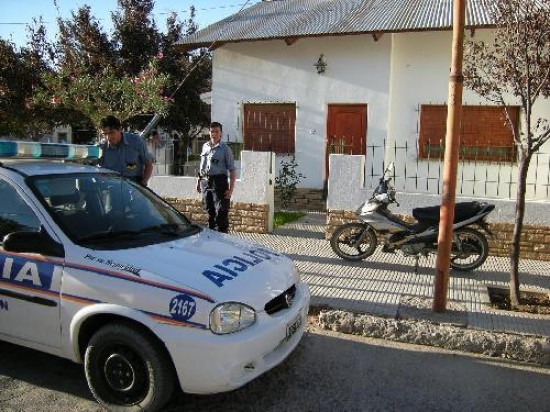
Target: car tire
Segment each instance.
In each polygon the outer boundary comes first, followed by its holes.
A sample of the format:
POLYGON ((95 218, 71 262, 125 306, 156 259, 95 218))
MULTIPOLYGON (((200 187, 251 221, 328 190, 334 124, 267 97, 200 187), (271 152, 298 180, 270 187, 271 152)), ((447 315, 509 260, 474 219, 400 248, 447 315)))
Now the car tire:
POLYGON ((175 383, 175 375, 173 366, 164 347, 157 341, 141 329, 122 322, 116 322, 105 325, 96 332, 90 340, 85 353, 84 365, 86 378, 90 389, 95 398, 110 411, 124 412, 143 411, 157 411, 169 400, 173 392, 175 383))

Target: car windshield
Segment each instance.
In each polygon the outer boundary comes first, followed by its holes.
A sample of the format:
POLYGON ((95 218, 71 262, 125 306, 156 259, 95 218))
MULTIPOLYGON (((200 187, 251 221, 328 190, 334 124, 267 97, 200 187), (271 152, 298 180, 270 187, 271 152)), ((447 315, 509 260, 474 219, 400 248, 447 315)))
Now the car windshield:
POLYGON ((116 174, 96 173, 98 174, 80 174, 39 176, 32 178, 31 184, 35 193, 56 222, 72 241, 83 246, 101 249, 117 249, 143 246, 148 244, 164 242, 196 233, 200 229, 150 190, 116 174))

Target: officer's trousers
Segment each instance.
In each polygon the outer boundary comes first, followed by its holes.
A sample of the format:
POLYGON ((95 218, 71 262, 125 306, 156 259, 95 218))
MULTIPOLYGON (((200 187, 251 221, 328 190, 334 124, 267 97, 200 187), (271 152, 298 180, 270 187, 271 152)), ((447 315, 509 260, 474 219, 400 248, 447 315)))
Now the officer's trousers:
POLYGON ((223 233, 227 233, 229 226, 229 217, 230 199, 225 198, 225 193, 229 187, 228 179, 227 175, 217 175, 213 176, 209 176, 208 179, 202 182, 207 183, 201 189, 203 197, 203 207, 209 214, 208 227, 223 233))

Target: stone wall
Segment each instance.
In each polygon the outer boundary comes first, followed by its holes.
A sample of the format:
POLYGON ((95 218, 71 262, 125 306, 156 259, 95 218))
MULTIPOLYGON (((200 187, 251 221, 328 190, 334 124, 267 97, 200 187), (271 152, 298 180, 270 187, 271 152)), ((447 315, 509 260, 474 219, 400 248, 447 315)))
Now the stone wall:
MULTIPOLYGON (((326 197, 324 189, 315 189, 297 188, 294 196, 287 208, 293 210, 303 210, 326 211, 326 197)), ((275 208, 279 210, 283 208, 279 190, 275 189, 275 208)))
MULTIPOLYGON (((269 206, 260 204, 238 202, 234 203, 232 201, 229 215, 230 225, 229 230, 232 231, 250 233, 269 233, 269 206)), ((191 220, 196 223, 203 226, 207 226, 208 220, 208 214, 203 210, 201 201, 196 199, 165 198, 169 203, 184 214, 191 220)))
MULTIPOLYGON (((521 248, 521 258, 550 261, 550 226, 546 226, 524 225, 520 244, 521 248)), ((489 227, 496 237, 493 239, 488 237, 490 251, 490 255, 504 257, 508 257, 510 249, 514 225, 511 223, 489 223, 489 227)), ((342 224, 353 221, 358 221, 354 212, 341 210, 329 210, 327 214, 327 225, 325 231, 325 236, 328 240, 336 227, 342 224)), ((384 240, 379 239, 379 242, 384 240)))
MULTIPOLYGON (((550 261, 550 226, 542 226, 524 225, 520 243, 522 258, 539 260, 550 261)), ((509 252, 512 238, 514 225, 511 223, 495 223, 489 225, 495 235, 495 239, 489 239, 489 244, 492 255, 499 256, 509 256, 509 252)))

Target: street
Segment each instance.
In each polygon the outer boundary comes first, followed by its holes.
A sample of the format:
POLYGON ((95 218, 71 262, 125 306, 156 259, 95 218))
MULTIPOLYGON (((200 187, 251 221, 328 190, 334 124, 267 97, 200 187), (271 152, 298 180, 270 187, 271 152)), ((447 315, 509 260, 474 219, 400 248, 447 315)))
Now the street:
MULTIPOLYGON (((177 393, 165 410, 169 412, 182 410, 205 411, 454 411, 550 411, 548 392, 550 385, 550 369, 498 359, 476 356, 429 347, 408 345, 323 331, 311 326, 297 350, 280 366, 242 388, 232 392, 207 396, 188 395, 177 393)), ((98 412, 103 410, 94 401, 89 393, 81 366, 68 361, 27 349, 0 342, 0 412, 29 411, 59 412, 66 411, 98 412)))

